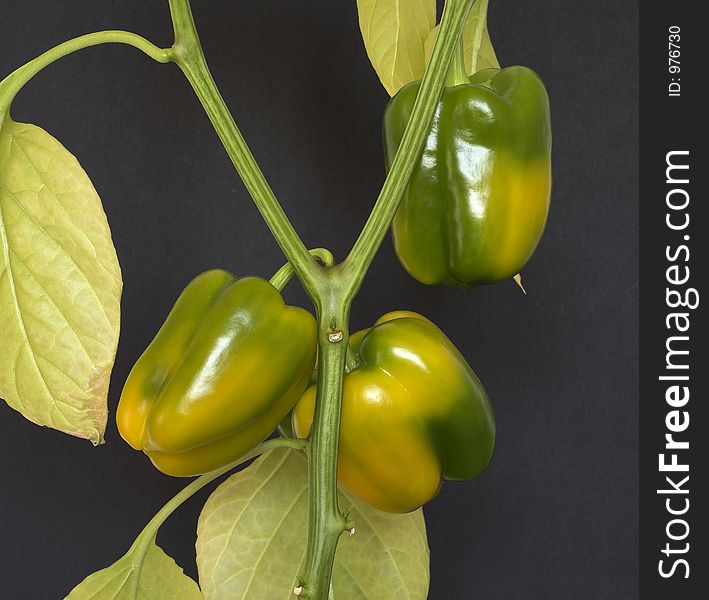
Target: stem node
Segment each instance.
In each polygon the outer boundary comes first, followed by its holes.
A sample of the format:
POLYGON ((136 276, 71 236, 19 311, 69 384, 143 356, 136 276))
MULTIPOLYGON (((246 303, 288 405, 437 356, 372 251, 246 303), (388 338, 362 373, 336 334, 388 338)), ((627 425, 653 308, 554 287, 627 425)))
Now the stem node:
POLYGON ((338 343, 342 341, 344 336, 343 332, 341 330, 338 330, 334 331, 330 331, 328 334, 328 341, 331 343, 338 343))

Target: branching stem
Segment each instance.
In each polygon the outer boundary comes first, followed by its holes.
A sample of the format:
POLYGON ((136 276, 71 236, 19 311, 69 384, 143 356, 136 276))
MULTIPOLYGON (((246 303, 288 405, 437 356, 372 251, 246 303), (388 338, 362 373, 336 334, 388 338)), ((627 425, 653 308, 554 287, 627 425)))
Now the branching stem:
MULTIPOLYGON (((270 278, 270 283, 280 291, 285 287, 292 278, 294 274, 293 266, 288 262, 283 266, 270 278)), ((318 259, 323 266, 329 269, 334 266, 335 260, 331 252, 324 248, 316 248, 309 251, 311 255, 318 259)))
POLYGON ((472 0, 447 0, 438 36, 399 150, 369 219, 347 258, 342 264, 321 266, 312 258, 290 223, 264 177, 224 102, 208 69, 200 44, 188 0, 169 0, 175 31, 173 58, 186 75, 214 126, 225 148, 253 199, 317 310, 319 332, 318 385, 315 412, 308 451, 309 507, 308 541, 304 571, 294 586, 301 598, 326 600, 331 582, 331 575, 338 539, 348 524, 338 507, 336 478, 342 391, 349 335, 348 326, 350 306, 375 255, 390 225, 424 143, 472 0))
MULTIPOLYGON (((122 43, 136 47, 158 62, 176 62, 188 79, 247 189, 289 262, 275 277, 275 285, 285 285, 293 270, 315 305, 318 318, 319 367, 317 396, 311 438, 308 444, 309 524, 305 567, 295 586, 301 598, 326 600, 331 584, 331 573, 338 540, 344 530, 352 526, 339 510, 337 499, 337 462, 343 380, 346 365, 353 367, 357 357, 347 358, 349 337, 348 324, 351 303, 390 225, 425 142, 472 0, 447 0, 435 45, 399 149, 371 214, 346 260, 337 266, 330 253, 321 249, 312 252, 324 263, 320 265, 307 249, 285 214, 244 140, 209 71, 200 43, 188 0, 169 0, 176 41, 170 49, 161 49, 139 36, 123 31, 106 31, 89 34, 61 44, 18 69, 0 83, 0 118, 4 115, 17 91, 42 68, 76 50, 103 43, 122 43)), ((190 484, 163 508, 146 527, 136 543, 144 554, 161 523, 187 498, 210 481, 237 465, 233 464, 201 477, 190 484)), ((281 439, 265 442, 239 461, 247 460, 271 447, 284 446, 306 448, 306 441, 281 439)))

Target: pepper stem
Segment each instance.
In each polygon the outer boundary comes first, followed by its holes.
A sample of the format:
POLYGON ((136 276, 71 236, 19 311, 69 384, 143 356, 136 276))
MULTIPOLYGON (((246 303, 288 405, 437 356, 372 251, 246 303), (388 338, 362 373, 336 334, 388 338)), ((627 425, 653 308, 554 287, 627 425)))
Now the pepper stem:
POLYGON ((487 26, 487 20, 488 0, 476 0, 476 5, 477 17, 475 30, 473 40, 473 46, 471 66, 471 74, 478 72, 478 60, 485 30, 487 26))
POLYGON ((469 83, 469 79, 465 67, 465 45, 463 32, 461 33, 449 70, 446 77, 446 87, 452 87, 469 83))

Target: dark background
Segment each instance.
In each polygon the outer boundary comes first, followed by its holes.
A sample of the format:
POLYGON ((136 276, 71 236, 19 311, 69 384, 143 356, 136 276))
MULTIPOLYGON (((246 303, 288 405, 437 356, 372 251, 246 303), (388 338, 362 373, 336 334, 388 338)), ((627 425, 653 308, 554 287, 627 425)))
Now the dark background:
MULTIPOLYGON (((554 135, 554 191, 547 232, 525 273, 526 297, 511 282, 467 291, 421 285, 403 273, 386 239, 353 308, 352 330, 368 325, 383 312, 397 308, 416 309, 436 321, 465 354, 487 387, 498 417, 498 446, 492 466, 477 482, 446 484, 441 495, 426 507, 432 559, 431 599, 633 599, 638 597, 637 314, 637 2, 491 1, 490 29, 501 63, 532 66, 546 82, 551 97, 554 135)), ((111 387, 106 445, 93 449, 88 443, 48 429, 40 429, 0 402, 0 586, 4 598, 58 599, 91 572, 110 564, 127 549, 144 524, 185 482, 162 475, 118 437, 113 417, 122 382, 184 285, 198 272, 214 266, 267 277, 284 261, 185 80, 175 66, 162 66, 128 47, 101 46, 67 57, 37 76, 16 98, 12 116, 44 127, 77 155, 103 199, 125 278, 122 335, 111 387)), ((366 58, 357 24, 355 2, 194 0, 194 13, 212 71, 249 144, 307 246, 325 245, 342 259, 365 220, 384 177, 379 119, 388 98, 366 58)), ((51 46, 75 35, 106 28, 132 29, 164 47, 172 42, 167 2, 2 0, 0 12, 0 77, 51 46)), ((160 531, 160 544, 194 577, 195 522, 207 489, 177 512, 160 531)), ((296 283, 286 293, 290 301, 308 304, 296 283)))

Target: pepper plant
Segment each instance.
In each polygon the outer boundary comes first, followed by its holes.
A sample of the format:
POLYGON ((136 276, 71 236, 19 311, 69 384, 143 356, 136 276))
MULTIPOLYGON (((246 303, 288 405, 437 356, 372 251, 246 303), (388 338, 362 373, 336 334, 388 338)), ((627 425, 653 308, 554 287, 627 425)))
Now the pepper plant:
POLYGON ((166 474, 197 476, 151 520, 122 559, 80 582, 67 596, 74 600, 89 598, 425 598, 428 590, 428 549, 421 506, 438 493, 443 479, 471 479, 486 469, 494 449, 495 427, 490 401, 475 373, 442 331, 422 315, 402 310, 384 315, 369 329, 349 335, 349 310, 392 222, 396 252, 403 266, 419 281, 469 287, 516 277, 535 249, 546 220, 550 191, 550 137, 548 100, 543 85, 532 71, 518 66, 500 70, 487 30, 487 0, 447 0, 438 26, 435 0, 357 0, 367 54, 392 99, 384 116, 384 142, 388 174, 369 217, 348 255, 339 263, 326 248, 307 249, 289 221, 246 144, 208 69, 188 0, 168 0, 175 41, 169 49, 126 31, 97 31, 62 43, 11 73, 0 84, 0 396, 31 421, 101 444, 107 421, 107 390, 118 341, 121 273, 99 197, 76 159, 43 129, 14 122, 9 113, 14 96, 36 73, 68 54, 103 43, 131 45, 159 63, 174 63, 184 73, 288 263, 269 281, 213 269, 190 283, 126 381, 115 418, 121 435, 166 474), (228 478, 207 501, 199 521, 197 551, 199 587, 154 543, 158 528, 181 503, 209 483, 255 457, 255 462, 228 478), (316 317, 302 308, 285 306, 279 292, 295 274, 312 302, 316 317))

